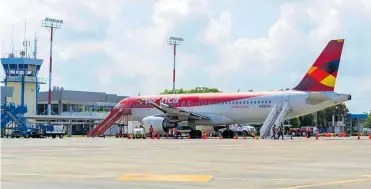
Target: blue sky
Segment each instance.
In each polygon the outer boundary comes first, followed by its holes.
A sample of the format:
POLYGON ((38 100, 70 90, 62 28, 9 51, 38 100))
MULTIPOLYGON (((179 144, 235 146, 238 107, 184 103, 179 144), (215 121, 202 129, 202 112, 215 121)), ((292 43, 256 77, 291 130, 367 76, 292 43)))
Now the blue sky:
MULTIPOLYGON (((36 31, 38 38, 39 57, 45 59, 40 76, 48 77, 49 32, 39 24, 46 16, 64 19, 63 27, 55 34, 53 61, 53 85, 60 86, 72 90, 99 91, 122 95, 157 94, 166 88, 172 88, 172 49, 166 43, 167 38, 174 36, 184 37, 184 41, 177 51, 177 87, 189 88, 199 86, 215 87, 227 92, 254 90, 268 90, 294 87, 300 80, 330 39, 346 38, 335 91, 349 93, 355 98, 347 104, 352 112, 367 112, 371 110, 371 64, 368 57, 371 46, 371 38, 369 34, 371 27, 371 2, 366 0, 280 0, 211 0, 89 0, 70 1, 54 0, 16 0, 14 1, 2 1, 0 7, 0 17, 1 55, 10 51, 12 24, 15 23, 15 45, 19 50, 24 36, 24 20, 27 20, 27 38, 32 39, 36 31)), ((41 90, 47 90, 48 85, 44 85, 41 90)))

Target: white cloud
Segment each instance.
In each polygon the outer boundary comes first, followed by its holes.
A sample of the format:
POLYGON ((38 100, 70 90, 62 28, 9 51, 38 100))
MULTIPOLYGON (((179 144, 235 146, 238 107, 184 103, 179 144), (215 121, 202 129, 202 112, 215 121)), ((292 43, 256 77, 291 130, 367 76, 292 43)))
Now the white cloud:
POLYGON ((220 16, 219 20, 217 20, 212 17, 210 17, 209 25, 208 26, 205 33, 205 41, 213 43, 216 43, 227 40, 225 38, 230 36, 231 22, 231 14, 228 12, 223 12, 220 16))
MULTIPOLYGON (((245 35, 235 36, 237 28, 245 27, 249 30, 256 30, 253 25, 239 26, 235 24, 238 20, 259 19, 259 17, 243 17, 236 13, 238 4, 227 7, 218 7, 214 1, 198 0, 164 0, 139 2, 132 0, 87 0, 71 1, 51 0, 29 1, 24 0, 0 1, 0 34, 3 45, 2 53, 9 51, 12 21, 16 22, 15 41, 19 48, 23 37, 23 21, 27 18, 29 37, 35 31, 39 38, 39 55, 45 60, 40 75, 48 76, 49 39, 47 29, 40 27, 41 19, 48 16, 64 19, 65 23, 57 33, 54 43, 54 68, 53 85, 60 85, 66 88, 78 89, 83 86, 92 91, 103 91, 125 95, 148 94, 155 94, 166 88, 172 88, 172 49, 166 43, 167 37, 181 35, 187 38, 188 47, 193 46, 196 50, 199 46, 206 47, 197 54, 183 46, 177 54, 177 86, 196 86, 202 84, 218 87, 225 91, 234 91, 241 86, 252 88, 267 89, 266 86, 277 88, 293 86, 299 81, 327 42, 329 39, 344 37, 351 39, 355 38, 354 27, 343 23, 351 14, 371 20, 371 2, 366 0, 351 1, 343 0, 324 1, 320 0, 311 0, 281 4, 279 14, 270 27, 253 37, 245 35), (70 77, 70 69, 85 69, 89 66, 89 73, 77 76, 73 82, 67 82, 64 78, 70 77), (92 57, 93 52, 107 57, 107 61, 96 60, 92 57), (191 76, 205 75, 202 81, 191 76), (84 77, 89 77, 88 83, 80 83, 84 77), (189 40, 190 36, 195 37, 194 44, 189 40), (147 7, 135 6, 144 2, 147 7), (94 37, 89 37, 92 33, 101 35, 94 37), (128 5, 136 8, 128 11, 128 5), (197 32, 201 29, 202 33, 197 32)), ((354 79, 339 78, 339 90, 347 91, 351 88, 344 85, 350 81, 362 81, 362 89, 358 89, 353 86, 352 90, 364 96, 369 94, 370 88, 366 81, 371 81, 368 75, 357 78, 355 73, 354 79)), ((261 14, 269 17, 270 13, 262 10, 255 10, 261 14)), ((347 56, 353 56, 349 50, 347 56)), ((363 28, 365 32, 370 29, 363 28)))

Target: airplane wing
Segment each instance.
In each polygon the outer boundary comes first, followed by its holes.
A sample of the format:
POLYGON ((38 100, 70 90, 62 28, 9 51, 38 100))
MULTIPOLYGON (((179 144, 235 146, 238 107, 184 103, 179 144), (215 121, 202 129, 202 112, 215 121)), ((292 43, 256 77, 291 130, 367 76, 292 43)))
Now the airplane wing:
POLYGON ((152 102, 151 101, 150 105, 156 108, 164 113, 168 116, 174 116, 185 117, 196 120, 207 120, 211 119, 207 117, 199 114, 185 111, 178 108, 173 107, 167 104, 161 103, 158 106, 156 103, 152 102))

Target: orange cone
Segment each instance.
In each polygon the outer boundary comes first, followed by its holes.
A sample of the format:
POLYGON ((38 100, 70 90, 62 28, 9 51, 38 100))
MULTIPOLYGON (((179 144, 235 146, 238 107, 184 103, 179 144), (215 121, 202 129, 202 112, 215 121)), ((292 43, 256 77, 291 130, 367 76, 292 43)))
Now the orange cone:
POLYGON ((358 138, 356 139, 360 140, 360 133, 358 133, 358 138))
POLYGON ((371 140, 371 134, 369 134, 369 140, 371 140))
POLYGON ((318 140, 318 130, 316 133, 316 140, 318 140))

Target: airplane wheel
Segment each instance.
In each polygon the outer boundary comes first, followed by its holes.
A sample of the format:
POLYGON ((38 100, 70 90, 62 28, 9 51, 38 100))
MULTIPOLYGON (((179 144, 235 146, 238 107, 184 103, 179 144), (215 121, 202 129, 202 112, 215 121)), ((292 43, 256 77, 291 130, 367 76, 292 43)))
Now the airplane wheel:
POLYGON ((231 132, 232 134, 233 132, 229 130, 224 130, 222 134, 222 137, 225 138, 234 138, 229 136, 231 136, 231 132))
POLYGON ((199 139, 203 138, 202 137, 202 131, 198 130, 196 130, 198 140, 199 139))
POLYGON ((229 137, 230 138, 234 138, 234 132, 230 130, 229 137))

